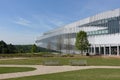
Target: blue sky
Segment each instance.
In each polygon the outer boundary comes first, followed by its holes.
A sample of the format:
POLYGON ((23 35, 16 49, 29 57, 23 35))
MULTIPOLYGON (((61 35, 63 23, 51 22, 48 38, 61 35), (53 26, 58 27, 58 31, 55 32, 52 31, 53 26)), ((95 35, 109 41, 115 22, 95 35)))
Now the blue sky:
POLYGON ((0 0, 0 40, 3 40, 8 43, 17 44, 33 44, 35 41, 36 37, 40 36, 42 33, 64 25, 68 24, 77 20, 79 20, 96 14, 102 12, 113 9, 120 8, 120 0, 0 0))

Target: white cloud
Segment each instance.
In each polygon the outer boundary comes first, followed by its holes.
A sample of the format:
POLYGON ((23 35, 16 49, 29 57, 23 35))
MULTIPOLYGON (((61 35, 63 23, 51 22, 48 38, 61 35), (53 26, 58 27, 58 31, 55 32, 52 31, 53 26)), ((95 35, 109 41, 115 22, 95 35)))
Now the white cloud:
POLYGON ((30 24, 31 22, 21 17, 19 17, 15 22, 14 20, 15 23, 23 26, 30 26, 30 24))
POLYGON ((9 30, 9 32, 6 28, 6 30, 3 30, 3 32, 0 32, 2 34, 4 34, 4 36, 1 36, 0 39, 1 39, 7 42, 7 43, 20 44, 31 44, 35 42, 36 38, 40 36, 43 32, 54 29, 55 28, 61 26, 65 24, 64 22, 65 21, 61 19, 57 17, 57 18, 54 16, 39 15, 36 15, 29 17, 29 21, 27 18, 21 17, 17 17, 13 19, 12 24, 13 25, 17 24, 18 26, 13 30, 9 30), (26 29, 24 30, 20 27, 26 27, 26 29), (16 31, 16 29, 18 30, 19 28, 19 32, 16 31))
POLYGON ((23 27, 32 28, 30 29, 39 30, 42 32, 54 29, 54 28, 65 25, 65 22, 68 20, 64 20, 63 17, 64 16, 58 15, 51 15, 53 16, 49 15, 50 16, 43 14, 45 15, 34 15, 29 17, 29 20, 25 19, 27 18, 20 17, 16 17, 16 19, 14 19, 13 23, 20 25, 23 27))
POLYGON ((66 21, 59 18, 57 14, 57 17, 56 15, 52 16, 42 15, 33 15, 33 18, 38 22, 40 26, 37 27, 40 27, 45 28, 49 30, 50 29, 55 29, 53 28, 61 26, 65 25, 65 23, 66 21))
POLYGON ((56 27, 61 26, 65 24, 63 21, 55 19, 51 19, 53 20, 49 20, 49 24, 50 23, 56 26, 56 27))

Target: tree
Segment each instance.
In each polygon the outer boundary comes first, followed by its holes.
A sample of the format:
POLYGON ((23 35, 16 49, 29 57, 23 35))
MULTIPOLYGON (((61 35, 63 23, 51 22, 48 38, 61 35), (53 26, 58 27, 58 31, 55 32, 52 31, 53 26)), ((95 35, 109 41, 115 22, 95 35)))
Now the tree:
POLYGON ((7 44, 3 41, 0 41, 0 53, 8 53, 8 48, 7 44))
POLYGON ((8 46, 8 53, 15 53, 16 51, 16 49, 14 45, 10 44, 8 46))
POLYGON ((37 47, 34 43, 34 45, 32 45, 31 51, 32 53, 37 52, 37 47))
POLYGON ((87 37, 87 33, 83 31, 81 31, 77 33, 75 45, 76 49, 81 51, 81 54, 83 54, 83 51, 87 50, 90 45, 88 40, 87 37))

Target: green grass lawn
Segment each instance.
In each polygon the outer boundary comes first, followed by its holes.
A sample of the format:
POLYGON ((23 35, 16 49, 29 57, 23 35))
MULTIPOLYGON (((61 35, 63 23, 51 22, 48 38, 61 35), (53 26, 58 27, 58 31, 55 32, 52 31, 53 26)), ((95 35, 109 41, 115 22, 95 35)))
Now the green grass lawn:
POLYGON ((35 68, 25 67, 0 67, 0 74, 6 73, 10 73, 19 72, 31 71, 35 70, 35 68))
POLYGON ((40 75, 27 77, 18 78, 10 79, 6 79, 9 80, 120 80, 120 69, 89 69, 85 70, 73 71, 58 73, 44 75, 40 75))
POLYGON ((15 64, 24 65, 22 64, 29 65, 33 65, 42 64, 43 61, 48 60, 55 60, 56 61, 57 60, 61 62, 61 64, 66 65, 68 65, 71 59, 72 60, 87 60, 89 66, 90 65, 102 65, 106 66, 104 65, 113 66, 120 66, 120 59, 116 58, 109 58, 95 57, 90 57, 83 56, 79 57, 40 57, 34 58, 36 57, 24 59, 11 60, 13 59, 9 60, 0 60, 0 64, 15 64))

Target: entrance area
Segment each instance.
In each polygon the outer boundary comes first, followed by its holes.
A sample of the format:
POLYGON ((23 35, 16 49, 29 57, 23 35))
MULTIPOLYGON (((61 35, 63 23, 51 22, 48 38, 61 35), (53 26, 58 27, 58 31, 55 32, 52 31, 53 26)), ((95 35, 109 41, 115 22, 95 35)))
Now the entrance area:
POLYGON ((89 50, 90 50, 91 55, 92 54, 101 55, 118 55, 119 57, 120 53, 120 45, 92 45, 89 50))

